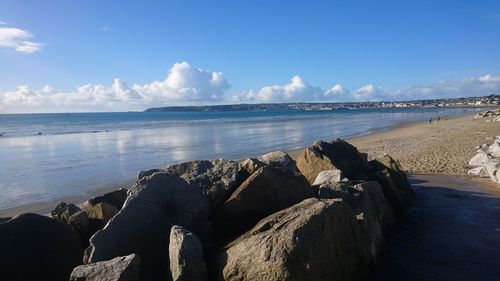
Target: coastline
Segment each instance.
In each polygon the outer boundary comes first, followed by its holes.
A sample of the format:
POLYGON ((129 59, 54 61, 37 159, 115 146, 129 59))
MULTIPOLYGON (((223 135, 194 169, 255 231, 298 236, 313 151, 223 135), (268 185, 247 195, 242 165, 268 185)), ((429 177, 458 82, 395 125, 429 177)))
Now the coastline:
MULTIPOLYGON (((464 169, 469 159, 473 156, 475 151, 474 147, 484 142, 489 138, 500 132, 500 122, 485 122, 487 118, 474 119, 472 114, 449 118, 429 125, 427 121, 412 121, 384 127, 372 132, 358 136, 346 138, 346 140, 356 146, 360 151, 369 153, 371 158, 375 158, 384 154, 389 154, 399 161, 404 169, 411 174, 438 175, 446 175, 457 176, 489 191, 495 193, 500 193, 499 189, 487 179, 467 176, 464 169)), ((88 200, 88 198, 121 188, 129 188, 135 181, 135 177, 118 184, 113 184, 94 189, 83 195, 58 198, 54 200, 16 207, 2 210, 0 217, 9 217, 28 212, 43 214, 49 214, 56 204, 61 201, 78 204, 88 200)), ((296 157, 305 147, 288 151, 292 159, 296 157)), ((257 155, 249 155, 246 157, 252 157, 257 155)))

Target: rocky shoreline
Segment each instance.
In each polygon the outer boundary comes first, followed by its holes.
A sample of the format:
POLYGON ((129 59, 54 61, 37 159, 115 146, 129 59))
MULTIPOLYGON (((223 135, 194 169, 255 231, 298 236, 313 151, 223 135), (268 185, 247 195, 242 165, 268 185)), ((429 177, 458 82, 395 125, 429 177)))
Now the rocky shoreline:
POLYGON ((294 160, 286 153, 278 151, 239 162, 219 159, 186 162, 161 169, 154 169, 140 172, 136 182, 129 190, 121 189, 91 199, 79 206, 63 203, 58 204, 51 214, 53 218, 32 214, 24 214, 11 218, 4 218, 0 224, 0 239, 2 274, 8 280, 353 280, 361 280, 368 275, 384 242, 384 233, 391 227, 407 220, 410 207, 416 200, 407 178, 397 162, 388 155, 369 161, 367 156, 342 139, 329 142, 319 141, 302 151, 294 160))

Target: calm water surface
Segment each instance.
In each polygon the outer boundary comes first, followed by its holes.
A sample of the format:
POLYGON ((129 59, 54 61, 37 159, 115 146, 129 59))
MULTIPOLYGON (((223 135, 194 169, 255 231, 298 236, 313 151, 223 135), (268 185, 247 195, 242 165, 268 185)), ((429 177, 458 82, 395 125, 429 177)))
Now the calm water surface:
POLYGON ((325 111, 247 112, 183 112, 161 113, 103 113, 0 115, 0 202, 0 211, 37 202, 49 201, 68 196, 80 196, 104 186, 130 181, 142 169, 161 167, 188 160, 221 158, 238 159, 275 150, 289 150, 310 145, 314 141, 320 139, 327 140, 338 137, 348 137, 365 134, 400 123, 427 119, 439 116, 451 116, 469 113, 480 109, 451 108, 445 109, 428 108, 424 109, 388 109, 325 111))

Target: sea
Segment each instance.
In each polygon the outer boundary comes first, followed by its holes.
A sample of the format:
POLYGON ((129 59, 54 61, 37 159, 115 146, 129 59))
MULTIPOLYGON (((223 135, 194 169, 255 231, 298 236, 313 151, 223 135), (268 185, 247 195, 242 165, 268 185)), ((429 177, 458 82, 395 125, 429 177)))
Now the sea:
POLYGON ((365 135, 407 122, 424 121, 438 117, 442 119, 483 110, 479 108, 439 108, 368 109, 316 111, 310 110, 284 111, 193 112, 144 112, 98 113, 36 114, 0 114, 0 218, 4 210, 75 196, 86 196, 104 187, 132 182, 140 170, 162 167, 190 160, 223 158, 237 160, 276 150, 288 151, 310 145, 316 140, 327 140, 365 135))

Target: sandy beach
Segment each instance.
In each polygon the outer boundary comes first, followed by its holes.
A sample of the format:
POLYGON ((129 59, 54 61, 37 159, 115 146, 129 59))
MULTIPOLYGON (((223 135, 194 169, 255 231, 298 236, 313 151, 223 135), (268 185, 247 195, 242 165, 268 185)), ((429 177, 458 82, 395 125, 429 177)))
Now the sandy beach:
POLYGON ((466 176, 468 161, 474 156, 476 151, 475 147, 484 143, 491 143, 495 135, 500 135, 500 122, 486 122, 489 118, 479 118, 475 119, 469 115, 431 123, 421 122, 399 126, 392 130, 350 139, 349 141, 361 151, 369 153, 370 157, 375 158, 386 153, 399 160, 405 170, 410 173, 437 174, 466 176))
MULTIPOLYGON (((372 134, 346 139, 361 151, 369 154, 370 158, 375 158, 387 153, 399 161, 405 170, 412 174, 437 174, 458 176, 492 192, 499 192, 495 184, 487 179, 476 178, 465 175, 468 161, 475 153, 474 146, 491 141, 493 136, 500 134, 500 122, 486 122, 487 118, 474 119, 472 114, 431 123, 425 122, 414 122, 397 125, 372 134)), ((64 197, 51 202, 43 202, 2 211, 2 217, 8 217, 27 212, 33 212, 43 214, 48 214, 58 202, 81 203, 89 198, 80 196, 64 197)), ((130 187, 135 179, 131 179, 120 186, 110 185, 93 191, 91 195, 96 196, 111 190, 130 187)), ((293 158, 303 149, 297 149, 289 152, 293 158)))
MULTIPOLYGON (((435 123, 421 122, 402 124, 371 134, 347 140, 363 152, 367 152, 371 159, 388 153, 398 160, 409 173, 409 178, 416 196, 416 203, 410 210, 410 220, 387 231, 384 245, 367 280, 443 280, 495 280, 499 273, 500 263, 496 257, 500 247, 498 236, 500 229, 498 218, 500 210, 500 188, 488 178, 476 178, 466 175, 467 162, 474 154, 476 145, 492 141, 491 137, 500 134, 500 122, 486 122, 487 118, 474 119, 472 114, 435 123)), ((4 216, 14 216, 23 212, 49 213, 58 202, 47 202, 9 210, 4 216)), ((95 191, 92 195, 99 195, 112 190, 132 185, 132 182, 119 186, 111 186, 95 191)), ((88 198, 69 197, 56 200, 76 203, 80 203, 88 198)), ((297 149, 289 152, 292 157, 296 157, 304 149, 297 149)))

